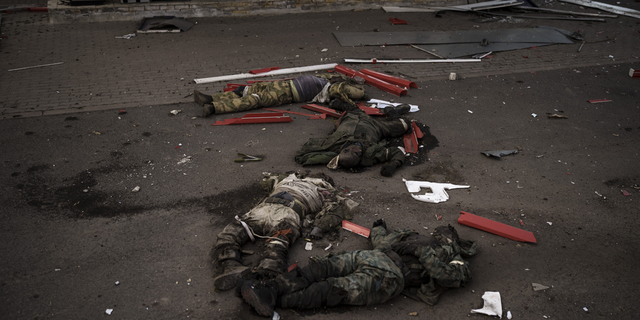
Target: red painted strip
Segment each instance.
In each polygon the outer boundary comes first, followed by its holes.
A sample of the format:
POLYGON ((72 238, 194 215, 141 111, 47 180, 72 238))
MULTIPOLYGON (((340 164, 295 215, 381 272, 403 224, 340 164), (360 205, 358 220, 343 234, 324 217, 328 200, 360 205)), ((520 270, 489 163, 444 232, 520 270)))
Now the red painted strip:
POLYGON ((395 18, 390 18, 389 21, 394 25, 404 25, 408 24, 407 21, 395 18))
POLYGON ((342 225, 343 229, 347 230, 354 233, 364 236, 367 239, 370 235, 370 229, 363 227, 346 220, 342 220, 342 225))
POLYGON ((589 103, 597 103, 610 102, 613 100, 603 99, 597 99, 595 100, 588 100, 589 103))
POLYGON ((360 72, 376 78, 380 79, 389 83, 397 85, 404 88, 417 88, 416 83, 397 77, 393 76, 383 73, 367 69, 361 69, 360 72))
POLYGON ((247 114, 241 118, 237 118, 227 119, 223 121, 218 121, 211 125, 224 125, 241 124, 264 123, 273 123, 292 122, 293 119, 280 113, 254 113, 252 114, 247 114))
POLYGON ((459 224, 468 226, 492 233, 506 238, 518 241, 535 243, 537 242, 533 233, 504 224, 488 219, 469 213, 461 211, 461 215, 458 220, 459 224))
POLYGON ((415 136, 419 139, 423 138, 424 135, 421 130, 417 125, 415 121, 412 121, 412 126, 413 132, 417 135, 415 136))

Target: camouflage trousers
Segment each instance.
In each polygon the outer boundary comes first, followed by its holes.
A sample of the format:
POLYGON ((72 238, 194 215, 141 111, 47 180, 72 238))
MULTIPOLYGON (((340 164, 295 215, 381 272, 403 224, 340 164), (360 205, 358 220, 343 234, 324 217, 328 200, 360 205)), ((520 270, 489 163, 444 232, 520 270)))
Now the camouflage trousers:
POLYGON ((283 275, 277 278, 281 294, 279 305, 284 308, 293 308, 304 309, 340 305, 357 305, 361 306, 384 303, 399 295, 404 289, 404 279, 400 269, 386 254, 378 250, 363 250, 332 256, 310 258, 310 264, 301 271, 308 276, 304 277, 289 278, 283 275))
MULTIPOLYGON (((280 204, 264 203, 255 207, 248 213, 242 216, 241 220, 245 222, 256 235, 256 241, 262 241, 258 236, 272 237, 265 242, 265 249, 261 260, 258 266, 258 270, 262 269, 280 273, 288 266, 288 251, 290 247, 300 236, 300 224, 298 215, 293 209, 280 204)), ((241 263, 242 259, 241 247, 250 240, 248 233, 239 221, 234 221, 226 226, 217 236, 217 241, 212 254, 217 273, 223 273, 226 260, 234 260, 241 263)))
POLYGON ((244 97, 240 97, 232 92, 219 93, 212 95, 213 100, 212 104, 215 110, 215 114, 239 112, 261 108, 278 106, 284 104, 293 102, 293 95, 291 91, 291 81, 285 80, 283 81, 261 82, 248 86, 247 93, 244 97))

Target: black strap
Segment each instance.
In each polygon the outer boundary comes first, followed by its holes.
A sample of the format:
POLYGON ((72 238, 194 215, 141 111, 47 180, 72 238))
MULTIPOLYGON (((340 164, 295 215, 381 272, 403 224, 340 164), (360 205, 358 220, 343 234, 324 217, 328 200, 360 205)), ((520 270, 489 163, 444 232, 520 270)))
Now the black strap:
POLYGON ((299 216, 302 220, 304 218, 305 214, 304 215, 304 210, 295 200, 291 201, 274 196, 271 196, 265 200, 265 203, 273 203, 280 204, 284 206, 292 208, 299 216))

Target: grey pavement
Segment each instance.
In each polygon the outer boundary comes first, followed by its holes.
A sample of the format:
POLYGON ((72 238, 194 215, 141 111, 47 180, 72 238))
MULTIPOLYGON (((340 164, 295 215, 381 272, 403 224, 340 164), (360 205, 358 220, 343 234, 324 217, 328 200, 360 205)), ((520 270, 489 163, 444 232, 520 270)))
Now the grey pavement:
MULTIPOLYGON (((46 12, 15 11, 2 13, 0 75, 1 114, 3 118, 23 117, 152 106, 191 102, 190 93, 195 89, 211 93, 221 91, 225 83, 195 84, 193 79, 236 74, 267 67, 291 68, 330 63, 344 64, 343 58, 411 59, 429 59, 428 54, 406 46, 341 47, 332 35, 333 31, 432 31, 505 29, 545 25, 583 33, 587 43, 558 45, 496 53, 481 62, 400 64, 349 64, 353 69, 370 68, 404 77, 420 84, 428 80, 446 79, 452 71, 464 78, 624 63, 638 61, 639 19, 621 16, 601 22, 505 18, 488 20, 471 13, 445 12, 438 18, 432 13, 387 13, 380 10, 327 12, 239 17, 189 18, 195 24, 187 33, 139 34, 130 39, 116 38, 136 31, 139 21, 50 24, 46 12), (389 23, 390 16, 408 21, 409 25, 393 25, 389 23), (50 64, 60 64, 14 71, 7 70, 50 64)), ((551 2, 543 7, 575 11, 598 12, 574 5, 551 2)), ((639 2, 623 1, 616 5, 640 10, 639 2)), ((199 116, 199 108, 190 103, 185 110, 199 116)), ((0 7, 10 5, 13 0, 2 0, 0 7)))

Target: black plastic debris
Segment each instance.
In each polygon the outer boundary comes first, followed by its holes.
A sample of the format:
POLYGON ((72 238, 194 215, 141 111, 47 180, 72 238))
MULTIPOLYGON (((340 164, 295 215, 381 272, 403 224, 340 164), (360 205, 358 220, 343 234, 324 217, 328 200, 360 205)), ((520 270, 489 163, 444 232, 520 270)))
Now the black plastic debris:
POLYGON ((149 18, 144 18, 140 26, 137 31, 139 33, 151 33, 174 32, 183 32, 189 30, 194 24, 194 23, 187 21, 182 18, 178 18, 174 16, 156 16, 149 18))
POLYGON ((481 153, 485 155, 485 156, 490 157, 500 158, 503 156, 514 154, 515 154, 519 151, 516 149, 512 150, 505 150, 485 151, 481 153))

